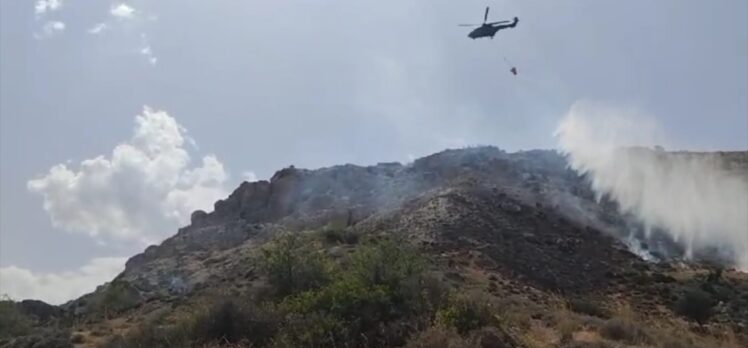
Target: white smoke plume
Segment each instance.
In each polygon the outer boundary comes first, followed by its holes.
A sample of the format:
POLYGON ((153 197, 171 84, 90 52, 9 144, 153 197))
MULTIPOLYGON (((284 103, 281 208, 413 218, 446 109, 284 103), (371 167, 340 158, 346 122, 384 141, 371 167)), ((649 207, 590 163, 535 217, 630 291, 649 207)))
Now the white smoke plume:
POLYGON ((560 148, 567 156, 571 168, 589 177, 593 188, 599 197, 606 195, 617 202, 623 213, 629 213, 640 219, 648 231, 654 228, 662 229, 686 247, 688 257, 701 248, 716 247, 727 251, 740 269, 748 270, 748 173, 744 164, 741 173, 726 169, 728 165, 719 154, 668 153, 657 148, 657 144, 664 144, 655 123, 649 118, 634 110, 628 110, 585 101, 574 104, 560 123, 555 133, 560 148))

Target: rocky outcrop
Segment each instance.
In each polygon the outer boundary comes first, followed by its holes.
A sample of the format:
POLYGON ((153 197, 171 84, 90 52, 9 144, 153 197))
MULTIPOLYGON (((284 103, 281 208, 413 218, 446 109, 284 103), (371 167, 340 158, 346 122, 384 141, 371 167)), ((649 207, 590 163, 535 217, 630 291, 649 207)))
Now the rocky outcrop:
POLYGON ((556 152, 540 150, 510 153, 491 146, 445 151, 419 159, 410 164, 382 163, 371 166, 344 165, 312 170, 289 167, 279 171, 268 181, 244 182, 225 199, 216 202, 213 212, 196 211, 192 215, 190 225, 180 229, 176 235, 130 259, 119 279, 126 281, 139 291, 143 301, 179 297, 222 282, 239 283, 253 278, 247 264, 247 251, 281 230, 311 230, 331 224, 364 233, 385 230, 396 231, 412 242, 440 252, 449 253, 465 250, 478 250, 486 263, 512 277, 518 277, 538 287, 561 292, 583 291, 608 286, 607 275, 626 273, 621 269, 643 261, 629 252, 634 244, 630 238, 638 238, 635 251, 652 259, 678 257, 683 254, 676 244, 661 234, 646 240, 635 220, 618 213, 614 202, 596 200, 586 179, 568 168, 564 157, 556 152))

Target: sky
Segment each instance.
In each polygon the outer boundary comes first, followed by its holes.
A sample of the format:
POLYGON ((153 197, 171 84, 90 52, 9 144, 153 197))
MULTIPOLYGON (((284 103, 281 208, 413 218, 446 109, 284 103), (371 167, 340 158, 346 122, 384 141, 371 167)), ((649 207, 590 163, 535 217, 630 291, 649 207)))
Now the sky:
POLYGON ((746 150, 748 141, 748 1, 669 0, 653 1, 574 0, 454 1, 445 0, 351 1, 163 1, 38 0, 0 2, 0 292, 15 298, 38 298, 58 304, 92 290, 121 271, 127 258, 177 232, 194 209, 208 209, 244 180, 266 179, 286 165, 311 168, 347 163, 366 165, 389 161, 405 162, 443 149, 477 145, 494 145, 510 151, 557 147, 552 133, 568 109, 578 100, 593 100, 635 108, 653 116, 669 140, 667 148, 701 150, 746 150), (518 26, 491 39, 470 40, 460 23, 481 23, 485 5, 491 5, 489 20, 520 19, 518 26))

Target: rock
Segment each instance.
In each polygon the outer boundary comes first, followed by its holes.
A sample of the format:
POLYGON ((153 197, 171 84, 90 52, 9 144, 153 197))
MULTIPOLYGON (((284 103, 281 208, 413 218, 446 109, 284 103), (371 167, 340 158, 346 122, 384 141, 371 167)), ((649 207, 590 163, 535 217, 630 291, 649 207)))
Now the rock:
POLYGON ((199 225, 208 219, 208 215, 205 211, 201 210, 195 210, 191 215, 191 225, 199 225))

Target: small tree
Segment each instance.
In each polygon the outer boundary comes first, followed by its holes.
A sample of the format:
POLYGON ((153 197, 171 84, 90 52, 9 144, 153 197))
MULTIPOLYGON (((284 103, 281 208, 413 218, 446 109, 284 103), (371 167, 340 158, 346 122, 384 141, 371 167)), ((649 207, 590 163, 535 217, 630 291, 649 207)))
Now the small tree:
POLYGON ((296 234, 284 234, 262 250, 262 257, 259 261, 262 269, 267 276, 277 295, 282 297, 295 293, 318 287, 327 282, 329 263, 322 255, 311 247, 296 234))
POLYGON ((703 325, 713 314, 713 302, 710 294, 700 289, 693 288, 686 291, 679 301, 678 301, 676 309, 679 314, 684 316, 691 320, 696 321, 699 325, 703 325))
POLYGON ((368 286, 385 286, 391 289, 400 287, 401 283, 415 275, 419 275, 424 270, 424 263, 422 258, 416 253, 390 239, 386 239, 370 245, 365 246, 358 250, 353 256, 351 262, 351 271, 354 277, 358 278, 362 283, 368 286))

